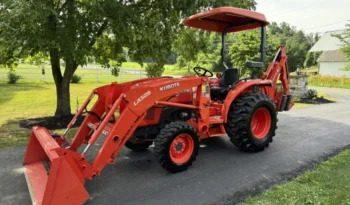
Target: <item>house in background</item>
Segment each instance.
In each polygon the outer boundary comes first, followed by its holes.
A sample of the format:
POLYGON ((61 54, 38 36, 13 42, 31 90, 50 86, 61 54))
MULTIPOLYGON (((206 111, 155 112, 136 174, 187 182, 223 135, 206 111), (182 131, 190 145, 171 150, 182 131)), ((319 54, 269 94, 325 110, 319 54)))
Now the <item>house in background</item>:
POLYGON ((322 53, 317 61, 319 64, 319 74, 321 75, 336 76, 340 77, 345 76, 350 78, 350 71, 345 71, 343 70, 350 62, 347 62, 340 50, 339 50, 342 44, 340 40, 332 35, 337 34, 342 34, 345 30, 340 30, 336 31, 330 31, 325 33, 315 44, 310 50, 309 52, 315 52, 322 51, 322 53))

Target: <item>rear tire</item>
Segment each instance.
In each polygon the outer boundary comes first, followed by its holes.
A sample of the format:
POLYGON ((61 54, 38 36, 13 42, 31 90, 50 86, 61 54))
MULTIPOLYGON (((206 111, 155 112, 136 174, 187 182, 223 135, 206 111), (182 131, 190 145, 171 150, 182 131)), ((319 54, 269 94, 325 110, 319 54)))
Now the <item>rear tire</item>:
POLYGON ((191 126, 185 122, 181 121, 175 121, 171 122, 161 129, 156 138, 154 142, 154 154, 157 161, 162 167, 170 172, 174 173, 183 171, 187 169, 195 161, 198 154, 199 144, 199 136, 197 131, 191 126))
POLYGON ((247 93, 237 98, 231 105, 228 114, 228 120, 225 126, 226 131, 232 143, 240 149, 244 151, 253 152, 262 151, 266 147, 272 142, 275 135, 275 131, 277 128, 277 114, 275 106, 273 102, 267 95, 260 93, 247 93))
POLYGON ((125 144, 126 147, 135 152, 144 152, 148 149, 151 144, 152 146, 152 142, 148 141, 141 143, 136 143, 128 141, 125 144))

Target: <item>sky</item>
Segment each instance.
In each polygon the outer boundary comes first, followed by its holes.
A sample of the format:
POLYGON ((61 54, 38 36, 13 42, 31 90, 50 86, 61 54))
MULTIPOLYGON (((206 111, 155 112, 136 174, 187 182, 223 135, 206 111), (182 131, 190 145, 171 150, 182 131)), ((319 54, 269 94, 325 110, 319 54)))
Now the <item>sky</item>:
POLYGON ((269 22, 275 21, 280 23, 284 21, 298 28, 303 30, 308 33, 323 33, 327 31, 339 30, 345 28, 345 24, 350 23, 350 0, 256 0, 257 4, 257 11, 265 14, 269 22))

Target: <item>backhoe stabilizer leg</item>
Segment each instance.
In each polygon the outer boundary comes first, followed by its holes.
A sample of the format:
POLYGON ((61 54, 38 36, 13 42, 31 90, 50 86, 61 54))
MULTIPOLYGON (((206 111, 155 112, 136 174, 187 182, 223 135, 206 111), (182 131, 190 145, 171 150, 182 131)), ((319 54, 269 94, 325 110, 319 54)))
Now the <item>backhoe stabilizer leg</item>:
POLYGON ((282 95, 282 98, 279 110, 280 112, 285 110, 287 103, 287 95, 282 95))
POLYGON ((284 109, 284 111, 289 111, 290 110, 292 106, 291 106, 293 98, 293 96, 291 95, 287 95, 286 105, 284 109))

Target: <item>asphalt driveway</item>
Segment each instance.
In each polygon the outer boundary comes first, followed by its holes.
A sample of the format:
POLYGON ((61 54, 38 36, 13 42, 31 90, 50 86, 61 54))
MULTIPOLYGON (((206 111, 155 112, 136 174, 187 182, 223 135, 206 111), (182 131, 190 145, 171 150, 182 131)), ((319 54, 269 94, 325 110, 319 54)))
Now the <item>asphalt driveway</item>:
MULTIPOLYGON (((262 189, 271 184, 278 182, 286 176, 293 173, 303 167, 308 167, 311 163, 339 149, 350 146, 350 90, 331 89, 323 92, 339 99, 338 103, 329 104, 295 109, 287 113, 280 113, 277 134, 271 146, 263 152, 253 154, 243 153, 239 151, 231 144, 227 138, 215 138, 203 141, 197 160, 189 170, 176 174, 170 174, 163 170, 156 162, 151 151, 141 154, 124 149, 118 157, 116 165, 107 165, 102 172, 101 176, 92 181, 87 181, 86 187, 91 197, 87 204, 119 204, 128 205, 151 204, 155 205, 162 204, 232 204, 232 200, 245 193, 241 191, 247 189, 251 192, 262 189)), ((30 198, 21 165, 25 147, 0 149, 0 161, 2 165, 0 169, 0 204, 30 204, 30 198)))

